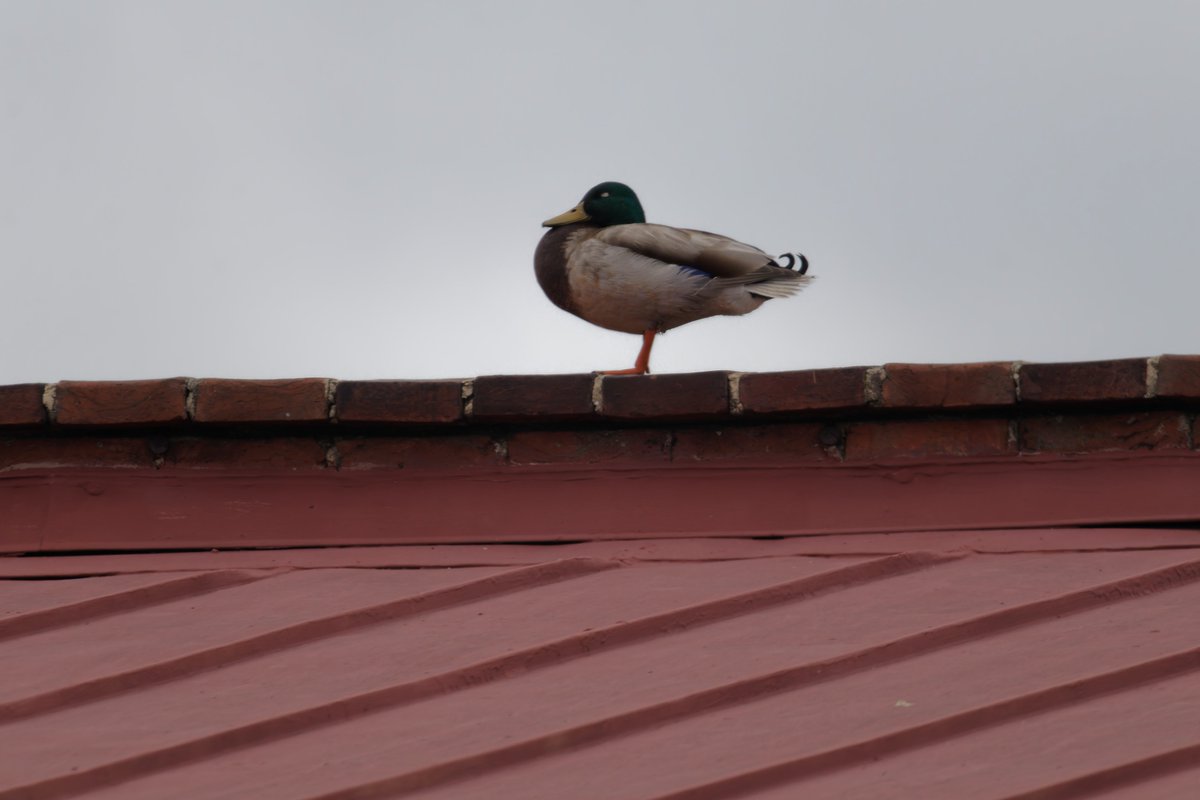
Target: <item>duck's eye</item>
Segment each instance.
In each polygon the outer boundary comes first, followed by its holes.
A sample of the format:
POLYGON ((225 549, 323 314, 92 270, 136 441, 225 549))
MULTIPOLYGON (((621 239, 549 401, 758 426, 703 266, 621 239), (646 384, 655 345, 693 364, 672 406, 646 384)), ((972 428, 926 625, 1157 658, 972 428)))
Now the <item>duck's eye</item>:
POLYGON ((610 196, 610 192, 602 192, 599 196, 602 198, 606 198, 610 196))

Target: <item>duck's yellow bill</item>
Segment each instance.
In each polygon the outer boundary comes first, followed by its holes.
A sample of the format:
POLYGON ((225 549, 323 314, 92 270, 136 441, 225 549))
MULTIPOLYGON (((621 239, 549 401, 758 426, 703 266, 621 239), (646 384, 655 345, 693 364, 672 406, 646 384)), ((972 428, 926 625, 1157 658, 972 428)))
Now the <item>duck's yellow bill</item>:
POLYGON ((542 225, 546 227, 554 227, 577 222, 586 221, 591 219, 584 210, 582 202, 579 205, 566 212, 543 222, 542 225))

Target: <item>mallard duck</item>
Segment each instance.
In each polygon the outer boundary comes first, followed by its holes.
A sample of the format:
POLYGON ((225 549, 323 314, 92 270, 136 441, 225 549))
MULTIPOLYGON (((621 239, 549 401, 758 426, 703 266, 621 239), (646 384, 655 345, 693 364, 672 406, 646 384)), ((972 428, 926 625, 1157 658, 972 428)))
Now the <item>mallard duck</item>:
POLYGON ((604 182, 592 188, 574 208, 541 224, 550 228, 540 240, 534 258, 536 277, 547 297, 559 307, 601 327, 643 336, 641 349, 631 369, 607 371, 601 374, 648 374, 650 353, 656 334, 714 315, 742 315, 755 310, 768 299, 792 296, 811 281, 805 256, 789 254, 774 258, 757 248, 714 233, 647 223, 639 199, 631 188, 619 182, 604 182))

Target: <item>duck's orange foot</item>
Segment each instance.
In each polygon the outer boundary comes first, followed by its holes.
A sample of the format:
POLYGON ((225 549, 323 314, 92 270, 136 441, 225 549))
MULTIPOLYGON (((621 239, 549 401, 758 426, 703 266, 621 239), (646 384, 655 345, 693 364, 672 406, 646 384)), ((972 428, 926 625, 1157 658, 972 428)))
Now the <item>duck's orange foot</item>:
POLYGON ((618 375, 638 375, 649 374, 649 368, 644 369, 636 367, 618 370, 598 371, 595 374, 607 376, 618 375))
POLYGON ((651 329, 643 332, 643 343, 635 362, 634 367, 628 369, 596 372, 601 375, 643 375, 649 373, 649 356, 657 330, 651 329))

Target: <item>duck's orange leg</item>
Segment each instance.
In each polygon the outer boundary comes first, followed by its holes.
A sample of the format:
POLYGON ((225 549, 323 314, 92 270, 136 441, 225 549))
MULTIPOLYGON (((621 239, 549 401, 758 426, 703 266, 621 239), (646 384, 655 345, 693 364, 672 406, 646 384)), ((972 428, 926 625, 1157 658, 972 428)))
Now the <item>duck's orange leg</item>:
POLYGON ((649 373, 649 360, 651 348, 657 333, 657 329, 650 329, 643 332, 643 343, 635 362, 634 367, 629 369, 605 371, 600 372, 601 375, 640 375, 649 373))

